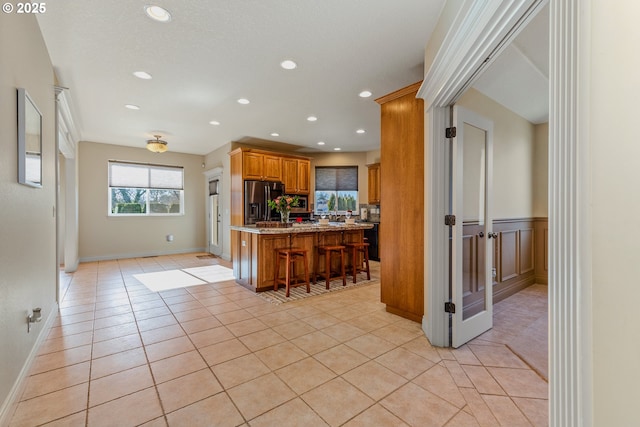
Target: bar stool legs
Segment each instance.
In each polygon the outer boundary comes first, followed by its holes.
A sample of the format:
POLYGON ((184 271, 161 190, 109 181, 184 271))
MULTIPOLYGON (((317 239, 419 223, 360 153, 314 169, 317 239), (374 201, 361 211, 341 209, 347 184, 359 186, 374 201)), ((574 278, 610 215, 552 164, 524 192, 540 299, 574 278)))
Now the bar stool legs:
POLYGON ((345 246, 350 250, 352 257, 352 261, 353 283, 357 283, 356 282, 357 273, 362 272, 366 272, 367 276, 367 280, 370 280, 370 272, 368 251, 369 243, 365 242, 359 242, 357 243, 347 243, 345 246), (358 263, 357 259, 358 257, 358 253, 363 253, 363 263, 358 263))
POLYGON ((330 280, 342 277, 343 286, 346 286, 345 260, 344 255, 345 246, 341 245, 324 245, 317 247, 317 254, 315 258, 313 276, 313 283, 316 284, 316 276, 320 275, 326 280, 326 289, 330 289, 330 280), (333 253, 335 253, 340 256, 340 272, 332 272, 331 265, 331 260, 333 253), (324 272, 319 272, 319 259, 320 255, 325 255, 325 267, 324 272))
POLYGON ((310 290, 309 273, 308 269, 307 250, 296 248, 285 248, 283 249, 276 249, 276 258, 274 276, 274 291, 278 291, 279 284, 284 284, 286 291, 286 297, 290 297, 290 288, 300 286, 306 283, 306 292, 309 294, 310 290), (291 283, 295 276, 295 262, 302 259, 304 266, 304 281, 299 281, 291 283), (285 259, 285 278, 283 279, 279 278, 280 262, 281 257, 285 259))

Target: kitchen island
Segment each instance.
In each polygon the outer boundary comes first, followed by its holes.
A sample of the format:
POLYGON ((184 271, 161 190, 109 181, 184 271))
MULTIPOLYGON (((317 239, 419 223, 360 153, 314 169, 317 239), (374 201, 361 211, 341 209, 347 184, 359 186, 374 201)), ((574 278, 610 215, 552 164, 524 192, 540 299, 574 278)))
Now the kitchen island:
MULTIPOLYGON (((311 279, 316 252, 315 248, 319 245, 334 245, 338 244, 362 242, 364 238, 364 230, 374 226, 368 223, 361 223, 349 224, 337 222, 326 225, 312 224, 294 224, 287 228, 265 227, 256 227, 255 225, 231 226, 231 238, 233 269, 235 280, 240 284, 257 292, 273 289, 275 261, 275 250, 282 248, 301 248, 308 250, 308 257, 309 281, 311 279)), ((348 275, 350 265, 353 260, 345 254, 346 271, 348 275)), ((340 262, 335 258, 332 262, 332 268, 337 268, 340 262)), ((303 269, 301 264, 298 269, 298 273, 302 273, 303 269)), ((281 275, 284 275, 284 266, 281 265, 281 275)))

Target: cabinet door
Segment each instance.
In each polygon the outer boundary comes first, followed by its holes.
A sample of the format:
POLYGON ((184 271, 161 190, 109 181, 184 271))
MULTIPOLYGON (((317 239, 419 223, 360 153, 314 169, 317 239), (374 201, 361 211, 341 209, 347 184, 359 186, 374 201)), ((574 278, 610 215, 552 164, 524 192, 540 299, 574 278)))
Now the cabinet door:
POLYGON ((259 180, 263 179, 263 167, 264 155, 248 152, 243 152, 243 179, 250 179, 259 180))
MULTIPOLYGON (((259 262, 257 284, 256 288, 259 290, 263 290, 272 289, 274 284, 275 262, 276 255, 275 250, 277 249, 289 247, 289 234, 276 234, 274 235, 258 235, 259 247, 257 255, 259 262)), ((283 266, 281 271, 285 271, 283 266)))
POLYGON ((281 158, 277 156, 264 155, 263 172, 263 179, 271 181, 281 181, 282 177, 281 162, 281 158))
POLYGON ((304 194, 308 195, 310 191, 310 160, 298 160, 297 181, 297 186, 298 194, 304 194))
POLYGON ((282 158, 282 181, 285 186, 285 190, 287 194, 297 194, 298 190, 298 161, 294 159, 282 158))
POLYGON ((380 204, 380 164, 368 165, 368 204, 380 204))

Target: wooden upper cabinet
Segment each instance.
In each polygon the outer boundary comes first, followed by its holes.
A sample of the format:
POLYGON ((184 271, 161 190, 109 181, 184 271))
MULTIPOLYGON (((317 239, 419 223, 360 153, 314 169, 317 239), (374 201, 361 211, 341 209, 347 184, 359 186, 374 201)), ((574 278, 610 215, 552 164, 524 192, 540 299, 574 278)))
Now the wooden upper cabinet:
POLYGON ((243 166, 242 164, 243 178, 246 179, 251 179, 258 180, 262 179, 263 173, 263 155, 249 152, 245 152, 243 155, 243 166))
POLYGON ((252 152, 243 152, 243 179, 254 180, 280 181, 282 178, 282 173, 281 158, 282 157, 252 152))
POLYGON ((278 156, 268 155, 264 155, 264 179, 270 181, 281 181, 282 175, 281 158, 278 156))
POLYGON ((298 160, 298 194, 310 194, 310 160, 298 160))
POLYGON ((309 176, 310 172, 310 161, 306 160, 289 158, 282 158, 282 181, 284 184, 286 193, 291 194, 309 194, 310 188, 310 180, 309 176))
POLYGON ((297 167, 298 167, 296 159, 292 159, 284 158, 282 161, 282 181, 285 186, 285 192, 288 194, 292 194, 296 193, 297 189, 297 174, 298 176, 297 167))
POLYGON ((373 164, 367 165, 368 169, 368 203, 371 204, 379 205, 381 197, 380 196, 381 191, 380 190, 380 163, 373 164))

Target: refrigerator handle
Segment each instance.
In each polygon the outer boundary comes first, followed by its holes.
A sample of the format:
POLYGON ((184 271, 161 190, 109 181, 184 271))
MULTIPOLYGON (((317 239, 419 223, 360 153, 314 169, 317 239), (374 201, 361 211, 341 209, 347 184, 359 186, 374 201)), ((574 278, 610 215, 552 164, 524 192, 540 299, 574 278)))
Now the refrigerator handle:
POLYGON ((265 194, 264 203, 264 220, 269 222, 270 218, 270 210, 268 204, 268 200, 270 200, 270 187, 265 185, 264 190, 265 194))

